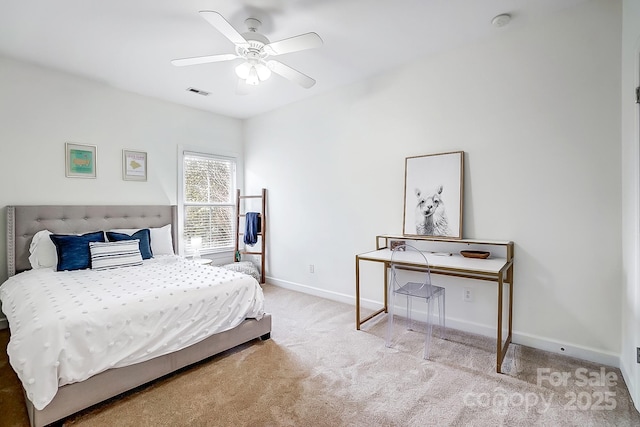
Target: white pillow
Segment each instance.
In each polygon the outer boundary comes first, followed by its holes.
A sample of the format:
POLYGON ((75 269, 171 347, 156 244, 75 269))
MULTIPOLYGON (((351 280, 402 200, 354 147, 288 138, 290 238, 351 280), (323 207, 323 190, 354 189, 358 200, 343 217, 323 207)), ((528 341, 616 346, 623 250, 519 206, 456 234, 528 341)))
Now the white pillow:
MULTIPOLYGON (((167 224, 166 226, 155 228, 149 228, 150 232, 151 248, 153 255, 174 255, 173 244, 173 240, 171 230, 171 224, 167 224)), ((140 230, 141 229, 113 229, 112 232, 125 233, 130 235, 140 230)))
POLYGON ((153 253, 159 255, 174 255, 173 240, 171 228, 171 224, 166 225, 166 226, 158 228, 150 228, 151 245, 153 253))
POLYGON ((49 268, 57 266, 58 261, 56 248, 49 236, 53 233, 48 230, 41 230, 34 235, 30 244, 29 249, 30 253, 29 259, 32 269, 44 268, 49 268))

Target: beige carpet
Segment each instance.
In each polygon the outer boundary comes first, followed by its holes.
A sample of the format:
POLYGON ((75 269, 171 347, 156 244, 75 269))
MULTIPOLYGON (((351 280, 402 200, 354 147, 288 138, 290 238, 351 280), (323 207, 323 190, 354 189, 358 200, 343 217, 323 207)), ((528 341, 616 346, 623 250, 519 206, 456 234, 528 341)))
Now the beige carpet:
MULTIPOLYGON (((432 341, 431 361, 422 360, 423 334, 401 330, 398 343, 392 350, 384 347, 386 316, 381 316, 363 331, 354 330, 354 307, 266 285, 267 310, 273 314, 273 339, 244 346, 67 420, 65 426, 410 426, 640 426, 640 416, 633 406, 619 370, 516 345, 511 346, 503 367, 504 374, 495 374, 495 340, 448 329, 447 340, 437 338, 432 341), (538 368, 547 369, 545 379, 538 385, 538 368), (560 382, 563 374, 571 378, 560 382)), ((0 413, 1 425, 22 426, 25 420, 8 419, 0 413)), ((6 380, 0 376, 0 389, 5 399, 6 380)))

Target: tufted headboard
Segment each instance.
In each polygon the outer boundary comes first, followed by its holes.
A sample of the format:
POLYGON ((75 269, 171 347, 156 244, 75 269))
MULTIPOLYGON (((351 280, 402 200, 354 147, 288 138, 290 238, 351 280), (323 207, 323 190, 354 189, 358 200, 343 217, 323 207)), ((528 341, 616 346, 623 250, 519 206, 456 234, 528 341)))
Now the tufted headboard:
POLYGON ((131 228, 161 227, 172 223, 174 252, 178 253, 177 242, 177 207, 168 205, 126 206, 69 206, 33 205, 31 206, 7 206, 7 259, 8 275, 12 276, 17 273, 31 268, 28 258, 30 254, 29 248, 33 235, 37 232, 45 229, 55 233, 62 233, 69 234, 114 229, 131 228))

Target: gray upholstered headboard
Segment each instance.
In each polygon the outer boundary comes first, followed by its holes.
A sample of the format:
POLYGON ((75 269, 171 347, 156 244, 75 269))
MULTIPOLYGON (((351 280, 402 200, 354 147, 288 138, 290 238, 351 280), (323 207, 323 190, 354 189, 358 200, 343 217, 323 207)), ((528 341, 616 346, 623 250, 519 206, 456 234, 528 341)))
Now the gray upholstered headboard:
POLYGON ((168 205, 126 206, 68 206, 34 205, 32 206, 7 206, 7 263, 9 276, 31 268, 29 261, 29 248, 33 235, 40 230, 48 230, 54 233, 82 233, 120 228, 134 228, 161 227, 172 223, 174 252, 178 253, 177 242, 177 207, 168 205))

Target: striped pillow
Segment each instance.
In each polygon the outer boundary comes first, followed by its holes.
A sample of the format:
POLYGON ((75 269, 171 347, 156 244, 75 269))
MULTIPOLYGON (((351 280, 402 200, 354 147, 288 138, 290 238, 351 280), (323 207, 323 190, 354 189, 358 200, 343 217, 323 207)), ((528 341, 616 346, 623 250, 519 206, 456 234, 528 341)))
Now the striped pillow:
POLYGON ((89 242, 91 257, 91 268, 95 270, 100 270, 142 265, 142 258, 139 246, 139 240, 129 240, 113 242, 89 242))

